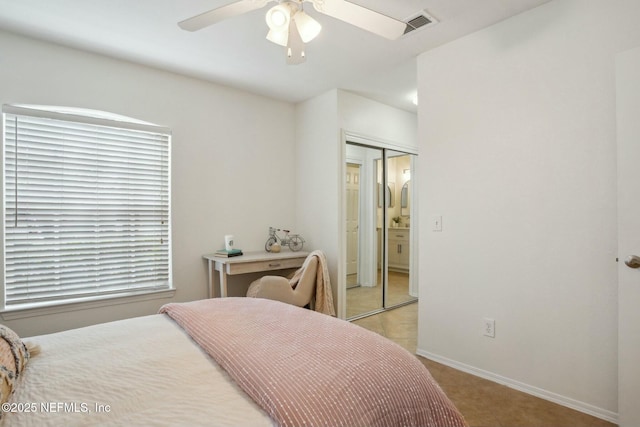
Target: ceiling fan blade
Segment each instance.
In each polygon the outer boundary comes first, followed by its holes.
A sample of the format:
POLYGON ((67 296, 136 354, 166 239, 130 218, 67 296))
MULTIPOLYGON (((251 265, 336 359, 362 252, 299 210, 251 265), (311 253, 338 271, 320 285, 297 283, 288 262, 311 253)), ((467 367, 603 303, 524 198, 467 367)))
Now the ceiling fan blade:
POLYGON ((206 12, 184 20, 178 23, 179 27, 188 31, 196 31, 231 17, 239 15, 264 7, 270 0, 240 0, 235 2, 206 12))
POLYGON ((287 61, 286 59, 288 65, 297 65, 306 62, 305 44, 302 40, 301 36, 297 27, 293 22, 289 26, 289 33, 287 45, 286 49, 287 57, 287 61))
POLYGON ((351 24, 391 40, 395 40, 404 34, 406 24, 403 22, 345 0, 325 0, 321 2, 313 1, 314 7, 317 11, 351 24))

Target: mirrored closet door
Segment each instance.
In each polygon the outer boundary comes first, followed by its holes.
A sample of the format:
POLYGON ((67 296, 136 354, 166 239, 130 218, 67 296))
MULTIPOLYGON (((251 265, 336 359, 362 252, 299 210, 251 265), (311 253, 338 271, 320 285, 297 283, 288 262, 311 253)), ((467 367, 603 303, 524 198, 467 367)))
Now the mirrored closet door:
POLYGON ((386 154, 386 172, 387 184, 396 198, 396 203, 388 207, 386 211, 388 218, 386 222, 387 227, 387 275, 384 306, 388 308, 404 304, 416 299, 410 291, 411 268, 411 218, 410 214, 412 155, 388 150, 386 154))
POLYGON ((348 142, 346 148, 345 186, 346 214, 346 318, 351 319, 372 314, 417 300, 417 295, 411 291, 411 246, 412 242, 410 222, 411 216, 411 175, 413 160, 410 154, 348 142))
POLYGON ((367 313, 383 310, 383 283, 379 272, 383 261, 381 255, 382 237, 378 215, 379 205, 384 197, 380 195, 382 176, 381 168, 382 150, 359 145, 347 144, 346 185, 346 213, 347 251, 346 280, 347 292, 346 317, 351 318, 367 313))

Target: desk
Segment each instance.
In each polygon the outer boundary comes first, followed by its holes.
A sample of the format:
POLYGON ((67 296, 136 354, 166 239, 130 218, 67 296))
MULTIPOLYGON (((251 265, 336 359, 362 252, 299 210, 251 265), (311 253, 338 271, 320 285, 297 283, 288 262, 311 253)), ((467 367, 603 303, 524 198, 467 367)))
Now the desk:
POLYGON ((215 275, 214 270, 219 272, 220 297, 227 297, 227 275, 232 275, 259 272, 266 272, 301 267, 309 252, 300 251, 296 252, 287 251, 278 253, 260 252, 247 252, 240 256, 232 257, 218 257, 213 254, 202 255, 208 262, 208 274, 209 298, 213 297, 215 275))

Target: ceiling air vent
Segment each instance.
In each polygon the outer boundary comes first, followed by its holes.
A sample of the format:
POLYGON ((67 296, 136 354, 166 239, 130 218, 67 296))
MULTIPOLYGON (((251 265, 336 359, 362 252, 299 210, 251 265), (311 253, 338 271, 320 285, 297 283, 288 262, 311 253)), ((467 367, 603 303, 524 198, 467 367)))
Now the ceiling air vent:
POLYGON ((438 21, 433 17, 424 11, 422 11, 417 14, 405 20, 406 26, 404 33, 405 35, 414 31, 421 28, 432 25, 436 24, 438 21))

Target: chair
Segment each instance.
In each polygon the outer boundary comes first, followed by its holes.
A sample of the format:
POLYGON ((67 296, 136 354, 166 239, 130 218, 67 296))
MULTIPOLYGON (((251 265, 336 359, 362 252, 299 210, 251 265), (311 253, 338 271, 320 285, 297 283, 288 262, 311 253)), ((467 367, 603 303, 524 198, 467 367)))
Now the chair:
POLYGON ((267 299, 276 300, 301 307, 310 304, 315 294, 316 281, 318 266, 318 256, 309 256, 305 261, 301 269, 296 272, 292 279, 280 276, 265 276, 252 282, 247 292, 247 297, 263 298, 267 299), (295 289, 291 286, 295 284, 298 279, 295 289))

